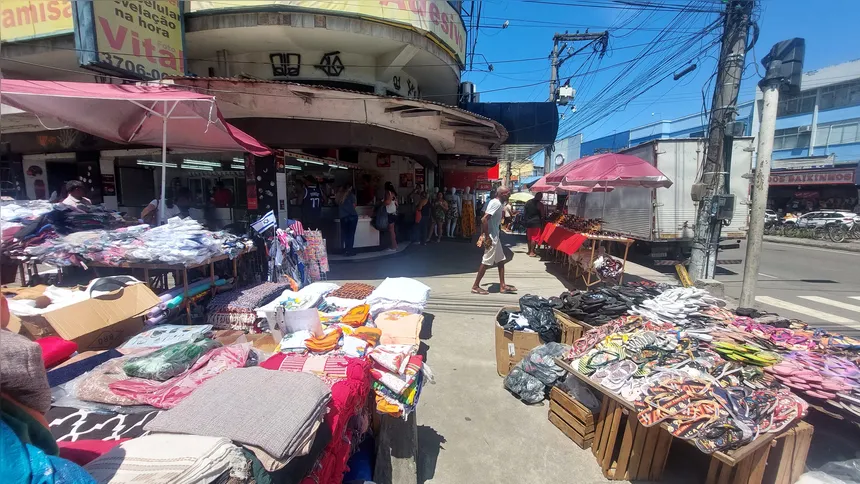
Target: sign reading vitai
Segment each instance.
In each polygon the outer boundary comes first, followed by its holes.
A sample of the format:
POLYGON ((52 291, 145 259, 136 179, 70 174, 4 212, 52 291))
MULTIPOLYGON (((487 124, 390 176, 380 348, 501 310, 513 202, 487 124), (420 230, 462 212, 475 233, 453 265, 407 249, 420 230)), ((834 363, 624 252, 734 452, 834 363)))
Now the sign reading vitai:
POLYGON ((854 185, 856 180, 856 169, 852 168, 851 169, 835 170, 811 170, 795 171, 779 173, 771 173, 769 181, 770 186, 790 186, 847 184, 854 185))
POLYGON ((121 76, 150 80, 171 76, 182 76, 185 72, 183 48, 183 21, 179 0, 124 0, 110 1, 101 0, 86 2, 74 2, 79 21, 75 26, 76 42, 82 66, 103 72, 114 73, 121 76))

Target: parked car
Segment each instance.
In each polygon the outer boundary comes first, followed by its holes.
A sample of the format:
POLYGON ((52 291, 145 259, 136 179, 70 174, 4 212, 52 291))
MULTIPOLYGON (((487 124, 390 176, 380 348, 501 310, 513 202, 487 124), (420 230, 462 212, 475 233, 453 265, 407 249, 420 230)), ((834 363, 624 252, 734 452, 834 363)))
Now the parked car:
POLYGON ((765 223, 772 223, 777 221, 778 217, 777 213, 773 210, 767 209, 765 212, 765 223))
POLYGON ((857 215, 851 212, 831 211, 818 211, 804 214, 798 218, 793 222, 785 222, 788 223, 795 223, 797 227, 804 228, 810 228, 823 226, 840 223, 844 224, 850 228, 857 222, 857 215))

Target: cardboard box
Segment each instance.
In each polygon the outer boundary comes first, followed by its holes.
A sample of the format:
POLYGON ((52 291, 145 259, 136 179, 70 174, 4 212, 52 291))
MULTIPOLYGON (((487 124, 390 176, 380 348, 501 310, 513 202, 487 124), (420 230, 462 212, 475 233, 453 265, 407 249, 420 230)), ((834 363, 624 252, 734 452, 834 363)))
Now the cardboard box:
POLYGON ((159 298, 145 284, 135 284, 116 291, 47 312, 37 316, 21 317, 21 324, 35 339, 50 335, 57 335, 65 339, 77 343, 80 351, 116 348, 130 337, 143 329, 143 315, 160 302, 159 298))
MULTIPOLYGON (((531 350, 542 344, 539 336, 536 332, 507 331, 497 324, 497 317, 493 322, 495 326, 495 339, 497 371, 500 376, 506 376, 514 366, 527 356, 531 350)), ((503 307, 499 312, 506 310, 512 312, 519 311, 519 306, 511 306, 509 307, 503 307)))

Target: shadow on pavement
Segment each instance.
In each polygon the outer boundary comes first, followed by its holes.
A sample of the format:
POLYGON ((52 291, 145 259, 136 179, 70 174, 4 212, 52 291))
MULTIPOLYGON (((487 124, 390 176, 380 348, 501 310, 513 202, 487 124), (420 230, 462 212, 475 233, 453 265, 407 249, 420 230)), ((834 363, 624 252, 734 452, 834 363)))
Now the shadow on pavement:
POLYGON ((421 484, 434 478, 438 456, 443 444, 447 443, 446 439, 430 426, 420 425, 417 427, 418 449, 418 461, 417 465, 418 471, 418 482, 421 484))

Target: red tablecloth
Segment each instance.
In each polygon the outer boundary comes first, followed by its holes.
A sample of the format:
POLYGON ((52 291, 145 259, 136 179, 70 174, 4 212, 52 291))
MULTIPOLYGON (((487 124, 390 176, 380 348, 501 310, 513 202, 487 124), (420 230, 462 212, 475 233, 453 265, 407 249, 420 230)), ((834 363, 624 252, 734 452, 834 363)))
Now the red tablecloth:
POLYGON ((571 255, 579 249, 587 239, 586 235, 568 230, 555 224, 547 224, 544 229, 541 238, 542 243, 546 243, 551 247, 568 255, 571 255))

